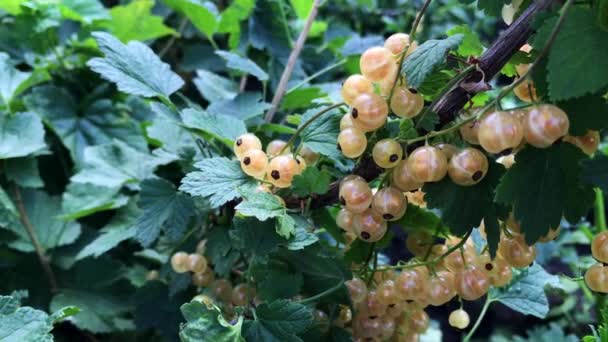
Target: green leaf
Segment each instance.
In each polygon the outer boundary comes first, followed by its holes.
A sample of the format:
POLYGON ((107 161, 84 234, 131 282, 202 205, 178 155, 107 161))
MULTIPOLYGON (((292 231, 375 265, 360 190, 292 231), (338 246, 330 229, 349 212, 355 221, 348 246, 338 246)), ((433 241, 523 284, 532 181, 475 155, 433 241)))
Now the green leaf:
POLYGON ((219 114, 211 114, 205 111, 196 110, 191 108, 187 108, 181 112, 181 115, 184 125, 189 128, 203 131, 212 135, 220 140, 229 147, 233 146, 234 141, 239 136, 247 132, 246 126, 243 121, 235 117, 219 114))
MULTIPOLYGON (((564 22, 555 40, 549 53, 547 67, 547 78, 550 98, 557 101, 578 97, 601 90, 608 85, 608 69, 604 63, 608 58, 608 32, 600 28, 591 9, 585 6, 573 6, 568 13, 564 22), (576 49, 571 48, 576 45, 576 49)), ((557 16, 544 20, 533 42, 534 47, 538 49, 544 46, 557 20, 557 16)))
POLYGON ((137 290, 134 300, 135 304, 135 321, 137 329, 141 331, 148 329, 154 329, 160 331, 166 340, 175 340, 178 335, 180 323, 183 323, 183 318, 179 308, 184 303, 191 299, 191 295, 183 295, 169 296, 167 285, 157 281, 148 282, 142 287, 137 290))
POLYGON ((513 0, 477 0, 477 8, 485 12, 488 16, 498 17, 501 13, 504 4, 509 4, 513 0))
POLYGON ((498 301, 512 309, 526 315, 532 315, 542 319, 546 317, 549 311, 549 303, 544 290, 546 286, 557 287, 561 287, 559 277, 547 273, 538 263, 534 263, 531 267, 520 270, 514 270, 515 274, 510 284, 502 288, 491 288, 489 295, 493 301, 498 301))
POLYGON ((168 97, 184 85, 183 80, 171 70, 169 65, 161 61, 148 46, 139 42, 133 41, 125 45, 111 35, 103 32, 92 33, 105 57, 101 58, 94 58, 88 61, 87 65, 94 71, 98 73, 105 79, 116 84, 119 90, 129 94, 145 97, 168 97))
POLYGON ((193 136, 182 124, 177 112, 171 110, 163 104, 155 102, 151 104, 150 108, 156 115, 151 124, 147 129, 148 137, 157 140, 163 150, 173 154, 182 159, 187 160, 195 155, 197 147, 193 136))
POLYGON ((64 290, 54 296, 50 304, 51 311, 67 306, 75 306, 81 310, 76 315, 69 317, 69 321, 81 329, 87 330, 96 333, 108 333, 119 329, 129 308, 128 303, 116 299, 110 296, 105 296, 101 293, 78 290, 64 290))
POLYGON ((314 233, 309 231, 314 230, 314 227, 308 220, 301 216, 293 216, 295 223, 295 230, 294 235, 289 241, 287 248, 294 251, 303 249, 315 243, 319 240, 318 236, 314 233))
POLYGON ((395 222, 407 231, 415 231, 424 230, 433 233, 436 231, 448 233, 448 228, 444 226, 440 218, 434 213, 426 209, 410 203, 407 207, 406 211, 403 217, 395 222))
POLYGON ((168 35, 178 36, 179 34, 173 29, 163 24, 163 17, 152 15, 151 10, 154 5, 154 0, 137 0, 123 6, 114 6, 111 10, 111 20, 103 25, 116 37, 124 43, 134 40, 144 41, 159 38, 168 35))
POLYGON ((369 48, 376 46, 383 46, 384 40, 382 36, 375 35, 371 36, 362 37, 357 35, 353 35, 348 41, 346 41, 342 49, 342 53, 344 56, 359 55, 363 54, 363 52, 369 48))
POLYGON ((19 157, 24 157, 41 152, 46 149, 46 145, 44 139, 45 132, 42 124, 39 118, 34 114, 30 112, 25 112, 12 115, 10 114, 0 115, 0 159, 14 158, 19 157))
POLYGON ((464 34, 456 34, 443 40, 429 40, 422 44, 410 55, 405 59, 401 72, 405 76, 410 87, 417 88, 422 85, 425 80, 433 71, 435 67, 444 62, 448 51, 455 48, 460 45, 464 37, 464 34))
POLYGON ((115 140, 112 143, 95 146, 86 147, 83 154, 84 165, 81 171, 71 177, 72 182, 83 183, 88 183, 112 188, 121 186, 127 183, 137 183, 144 179, 152 177, 154 171, 157 166, 167 164, 173 160, 165 156, 159 156, 137 151, 120 141, 115 140))
POLYGON ((240 240, 233 241, 230 236, 229 230, 225 227, 216 227, 206 233, 207 243, 206 253, 214 267, 214 272, 221 277, 225 277, 229 275, 234 265, 241 255, 242 255, 237 248, 242 246, 240 240))
POLYGON ((62 214, 61 218, 65 220, 72 220, 93 214, 97 212, 115 209, 119 208, 127 204, 129 197, 120 193, 120 187, 108 187, 96 185, 88 183, 70 183, 63 194, 62 203, 62 214))
POLYGON ((590 208, 594 197, 592 189, 581 186, 579 176, 580 170, 579 161, 586 156, 574 145, 567 143, 559 143, 545 149, 538 149, 529 146, 516 154, 516 163, 505 175, 496 189, 496 201, 506 204, 512 205, 515 219, 521 223, 521 228, 528 243, 533 243, 540 237, 546 235, 549 230, 559 226, 563 214, 569 222, 576 223, 590 208))
POLYGON ((245 74, 251 74, 259 80, 264 81, 268 80, 268 74, 257 65, 256 63, 249 59, 227 51, 220 51, 222 50, 214 52, 218 55, 224 59, 228 68, 239 71, 245 74))
POLYGON ((16 16, 22 13, 21 4, 22 3, 26 1, 27 0, 7 0, 0 2, 0 9, 12 15, 16 16))
POLYGON ((194 214, 194 204, 191 198, 183 193, 177 192, 173 184, 163 179, 146 179, 141 184, 141 193, 138 203, 138 207, 143 210, 135 225, 137 240, 145 247, 149 247, 159 236, 161 229, 170 242, 177 242, 183 237, 190 219, 194 214))
POLYGON ((279 58, 287 56, 291 50, 290 38, 288 34, 288 29, 281 19, 281 9, 282 3, 270 0, 256 0, 255 7, 249 21, 249 41, 252 46, 259 50, 266 49, 269 54, 279 58))
MULTIPOLYGON (((566 335, 563 328, 559 324, 555 323, 550 323, 549 326, 538 326, 531 329, 527 331, 527 338, 522 338, 518 336, 513 336, 513 342, 533 342, 540 341, 563 342, 576 342, 580 340, 574 335, 570 334, 566 335)), ((590 342, 603 342, 607 340, 605 339, 596 340, 594 337, 590 342)), ((583 339, 584 342, 587 341, 583 339)))
POLYGON ((286 209, 276 196, 263 192, 259 192, 243 189, 242 193, 243 201, 234 208, 242 215, 255 217, 261 221, 265 221, 271 218, 276 218, 276 232, 283 237, 288 238, 295 233, 295 222, 293 218, 287 214, 287 210, 286 209))
POLYGON ((117 246, 122 242, 135 236, 136 230, 135 225, 138 213, 133 201, 129 206, 118 211, 109 223, 100 230, 100 234, 94 239, 80 250, 76 256, 76 260, 80 260, 89 257, 98 257, 117 246))
POLYGON ((241 29, 241 21, 243 21, 249 17, 255 5, 255 0, 235 0, 222 12, 217 31, 221 33, 230 33, 229 44, 230 49, 235 49, 240 41, 241 29))
POLYGON ((299 88, 290 92, 286 93, 283 99, 281 106, 282 110, 290 110, 302 108, 308 108, 313 101, 314 100, 322 97, 327 95, 321 88, 317 87, 308 87, 304 88, 299 88))
POLYGON ((133 119, 120 115, 113 105, 112 101, 106 99, 94 101, 91 103, 84 101, 80 103, 65 89, 50 85, 36 87, 25 99, 25 103, 30 110, 36 113, 44 120, 45 124, 58 135, 65 147, 69 150, 74 161, 79 165, 83 162, 83 154, 86 147, 110 142, 115 138, 138 150, 147 150, 147 144, 138 123, 133 119))
POLYGON ((436 126, 440 123, 439 115, 435 112, 434 111, 430 111, 418 118, 416 125, 417 128, 421 128, 429 132, 434 130, 436 126))
POLYGON ((0 51, 0 105, 8 106, 14 98, 35 85, 50 79, 50 77, 46 71, 23 72, 18 70, 10 59, 8 54, 0 51))
POLYGON ((314 194, 323 195, 329 190, 330 175, 325 171, 321 171, 315 167, 311 166, 305 169, 301 174, 295 176, 292 183, 292 190, 295 195, 302 197, 314 194))
POLYGON ((586 134, 588 130, 599 130, 608 128, 608 104, 603 96, 593 95, 588 95, 582 97, 559 102, 556 105, 567 113, 570 121, 569 134, 575 136, 581 136, 586 134))
POLYGON ((603 192, 608 194, 608 156, 597 152, 593 159, 584 159, 581 163, 582 167, 581 176, 581 180, 585 183, 600 187, 603 191, 603 192))
MULTIPOLYGON (((25 212, 42 248, 46 249, 50 249, 70 244, 77 239, 81 232, 80 224, 76 222, 66 222, 59 219, 61 200, 57 197, 52 197, 41 191, 31 190, 21 191, 21 196, 24 206, 25 212)), ((34 248, 28 235, 24 227, 20 223, 16 223, 8 228, 14 232, 18 238, 8 244, 11 247, 24 252, 33 252, 34 248)))
POLYGON ((252 217, 240 218, 236 217, 233 221, 233 225, 234 229, 231 231, 230 235, 236 246, 244 253, 255 256, 264 256, 272 252, 281 244, 286 242, 286 240, 279 236, 274 229, 275 225, 270 221, 260 221, 252 217))
POLYGON ((270 303, 263 303, 256 308, 257 320, 245 322, 245 335, 248 341, 282 342, 301 341, 296 335, 303 332, 311 326, 313 322, 312 312, 310 308, 300 304, 286 300, 278 300, 270 303))
POLYGON ((187 17, 197 29, 209 38, 211 38, 216 31, 218 23, 217 14, 207 7, 205 3, 194 0, 162 0, 167 6, 187 17))
MULTIPOLYGON (((324 114, 315 120, 303 130, 300 135, 301 143, 303 144, 315 152, 334 158, 341 158, 341 153, 337 148, 336 142, 339 131, 339 123, 341 118, 341 114, 339 110, 335 109, 324 114)), ((325 107, 319 107, 307 111, 302 115, 301 122, 302 124, 308 121, 317 113, 325 107)))
MULTIPOLYGON (((497 163, 490 163, 489 169, 483 180, 474 186, 461 186, 454 183, 447 177, 439 182, 425 184, 422 190, 425 194, 425 199, 429 208, 433 208, 440 209, 442 214, 442 221, 449 227, 451 232, 456 235, 461 236, 472 229, 479 226, 483 218, 485 224, 493 228, 498 226, 497 219, 506 216, 505 210, 494 203, 494 190, 500 179, 504 173, 504 167, 497 163)), ((490 245, 491 248, 496 248, 497 244, 494 243, 499 235, 495 236, 491 233, 499 233, 491 228, 489 239, 493 241, 490 245)), ((490 254, 494 255, 495 249, 492 249, 490 254)))
POLYGON ((262 299, 268 302, 280 299, 286 299, 294 297, 300 293, 303 283, 303 276, 299 273, 293 272, 271 264, 256 264, 257 267, 254 268, 253 273, 256 280, 256 294, 259 294, 262 299))
POLYGON ((401 119, 399 122, 399 133, 398 138, 401 140, 405 140, 412 139, 418 137, 418 134, 411 119, 401 119))
POLYGON ((459 25, 453 27, 447 31, 448 36, 453 36, 457 34, 463 34, 462 42, 458 48, 457 53, 461 56, 465 57, 474 56, 479 56, 483 51, 483 46, 477 33, 471 31, 470 27, 466 25, 459 25))
POLYGON ((262 100, 262 93, 246 92, 243 93, 240 93, 233 99, 212 102, 207 109, 207 112, 214 115, 225 115, 235 117, 244 120, 252 119, 261 115, 272 106, 270 104, 262 100))
POLYGON ((245 341, 241 336, 241 331, 244 317, 240 316, 235 324, 231 324, 222 317, 221 311, 214 308, 209 310, 204 304, 195 301, 181 305, 181 311, 187 322, 181 326, 179 335, 182 342, 230 342, 245 341))
POLYGON ((63 0, 59 5, 62 17, 86 24, 90 24, 95 21, 109 18, 107 11, 99 1, 95 0, 63 0))
POLYGON ((23 158, 16 158, 5 160, 5 170, 7 179, 14 181, 18 185, 22 187, 33 188, 40 188, 45 185, 40 177, 37 158, 29 157, 23 158))
POLYGON ((182 183, 179 189, 193 196, 201 196, 208 199, 211 207, 218 207, 231 200, 241 196, 237 189, 244 186, 255 187, 255 183, 252 178, 242 172, 239 161, 216 157, 202 160, 193 165, 201 171, 190 172, 182 179, 182 183))
POLYGON ((230 100, 234 99, 237 95, 239 91, 239 88, 237 83, 231 80, 205 70, 200 69, 196 71, 197 76, 192 80, 197 89, 205 99, 212 103, 219 101, 230 100))

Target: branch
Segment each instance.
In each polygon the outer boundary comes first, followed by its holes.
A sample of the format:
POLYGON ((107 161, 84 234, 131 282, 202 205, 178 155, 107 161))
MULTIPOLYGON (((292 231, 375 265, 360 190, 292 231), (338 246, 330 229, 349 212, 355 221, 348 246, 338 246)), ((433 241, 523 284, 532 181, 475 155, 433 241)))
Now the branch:
MULTIPOLYGON (((504 66, 508 61, 526 42, 534 32, 531 26, 531 22, 534 16, 540 12, 547 10, 557 0, 538 0, 528 7, 516 21, 507 29, 499 37, 485 52, 480 58, 479 66, 484 73, 487 81, 494 77, 504 66)), ((433 110, 441 117, 441 126, 454 120, 456 115, 475 93, 472 91, 468 92, 459 86, 464 82, 478 81, 481 73, 477 71, 472 73, 459 82, 453 89, 439 99, 434 106, 433 110)), ((370 157, 363 157, 352 173, 362 177, 368 181, 375 179, 383 171, 373 161, 370 157)), ((333 204, 338 201, 338 188, 340 180, 332 183, 328 192, 320 196, 313 196, 311 208, 318 208, 333 204)), ((286 199, 287 206, 293 208, 299 208, 301 198, 292 197, 286 199)))
POLYGON ((281 77, 274 96, 270 108, 266 114, 265 119, 267 123, 271 122, 285 93, 288 83, 298 58, 303 47, 313 22, 318 12, 321 0, 314 0, 311 11, 306 21, 303 29, 299 36, 293 49, 289 57, 284 71, 281 77))

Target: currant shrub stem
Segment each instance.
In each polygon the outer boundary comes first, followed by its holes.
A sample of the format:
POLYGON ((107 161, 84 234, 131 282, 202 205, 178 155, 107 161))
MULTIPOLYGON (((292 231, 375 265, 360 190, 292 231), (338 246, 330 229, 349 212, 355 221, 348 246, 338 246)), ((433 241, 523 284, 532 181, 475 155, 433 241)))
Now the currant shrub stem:
POLYGON ((50 264, 49 259, 43 247, 40 243, 32 225, 28 218, 18 186, 14 184, 14 193, 16 205, 18 210, 21 222, 35 250, 41 265, 47 277, 51 292, 55 293, 58 289, 56 278, 50 264))
MULTIPOLYGON (((430 4, 432 0, 426 0, 421 9, 418 13, 415 19, 409 34, 409 41, 410 43, 404 50, 400 55, 398 65, 397 71, 398 75, 402 72, 401 71, 407 52, 414 41, 416 36, 417 29, 421 21, 423 16, 430 4)), ((394 93, 395 88, 399 79, 399 76, 397 76, 393 82, 387 101, 389 104, 391 100, 394 93)))
POLYGON ((305 304, 310 303, 329 295, 335 292, 344 287, 344 283, 343 282, 339 282, 338 284, 316 295, 306 298, 303 299, 297 302, 300 304, 305 304))
POLYGON ((172 35, 171 37, 163 47, 158 54, 159 58, 163 59, 162 58, 169 50, 176 40, 181 34, 185 28, 188 21, 188 19, 185 15, 180 21, 178 26, 177 35, 172 35))
POLYGON ((305 84, 318 77, 346 63, 348 61, 345 59, 343 59, 339 61, 324 68, 304 79, 300 82, 289 89, 287 90, 286 94, 289 94, 299 88, 305 84))
POLYGON ((606 219, 604 199, 604 195, 602 190, 598 188, 595 188, 595 224, 599 232, 608 230, 606 219))
POLYGON ((300 125, 296 131, 287 142, 278 154, 281 154, 288 148, 294 144, 297 138, 305 128, 309 126, 313 122, 324 114, 334 109, 345 105, 345 103, 337 103, 325 108, 321 110, 317 113, 312 116, 309 120, 300 125))
POLYGON ((478 316, 476 321, 474 325, 471 329, 463 339, 463 342, 468 342, 471 338, 479 326, 485 315, 490 305, 490 304, 495 301, 488 295, 480 313, 478 316))

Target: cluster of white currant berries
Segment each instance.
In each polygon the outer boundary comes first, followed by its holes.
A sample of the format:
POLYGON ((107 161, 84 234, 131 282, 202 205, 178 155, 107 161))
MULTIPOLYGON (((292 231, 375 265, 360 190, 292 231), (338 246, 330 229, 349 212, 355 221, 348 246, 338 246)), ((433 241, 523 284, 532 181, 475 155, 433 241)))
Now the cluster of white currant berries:
POLYGON ((299 150, 297 156, 291 152, 291 149, 284 140, 274 140, 267 144, 265 153, 262 149, 262 144, 259 138, 255 135, 251 133, 247 133, 240 136, 235 140, 233 148, 235 154, 240 161, 241 167, 244 173, 257 179, 270 183, 279 188, 286 188, 291 185, 294 176, 301 174, 308 164, 312 164, 318 159, 319 155, 308 148, 304 146, 299 150))

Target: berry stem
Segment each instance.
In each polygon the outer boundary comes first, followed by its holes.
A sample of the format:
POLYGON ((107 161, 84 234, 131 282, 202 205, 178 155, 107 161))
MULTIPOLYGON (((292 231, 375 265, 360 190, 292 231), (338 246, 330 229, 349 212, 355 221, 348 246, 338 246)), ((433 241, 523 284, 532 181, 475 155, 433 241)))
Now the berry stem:
POLYGON ((346 63, 347 59, 344 58, 339 61, 324 68, 304 79, 300 82, 289 89, 287 90, 286 94, 289 94, 299 88, 305 84, 318 77, 346 63))
POLYGON ((598 232, 600 232, 608 230, 606 219, 604 197, 602 190, 598 188, 595 188, 595 224, 597 228, 598 232))
POLYGON ((305 304, 316 301, 317 300, 329 295, 337 291, 342 288, 344 288, 344 282, 339 282, 338 284, 316 295, 306 298, 303 299, 297 302, 300 304, 305 304))
POLYGON ((488 295, 480 313, 478 316, 476 321, 474 325, 464 338, 463 337, 463 342, 468 342, 471 338, 479 326, 485 315, 490 305, 494 300, 493 298, 492 298, 488 295))
POLYGON ((296 131, 281 150, 280 149, 279 155, 283 154, 286 149, 292 146, 297 138, 305 128, 309 126, 313 122, 324 114, 334 109, 345 105, 345 103, 337 103, 325 108, 321 110, 317 113, 312 116, 309 120, 300 125, 296 131))
MULTIPOLYGON (((432 0, 426 0, 421 9, 418 13, 415 19, 412 27, 409 34, 409 44, 400 55, 399 60, 398 67, 397 71, 398 75, 402 72, 401 71, 407 52, 415 40, 417 29, 421 21, 423 16, 430 4, 432 0)), ((394 90, 400 77, 397 76, 393 82, 387 101, 390 105, 390 102, 394 93, 394 90)))

